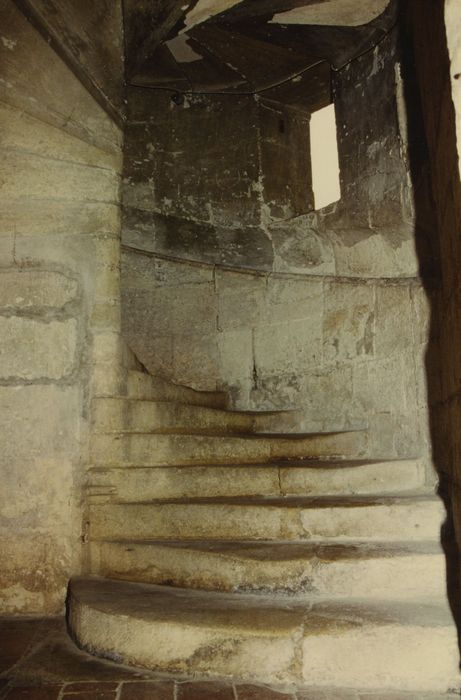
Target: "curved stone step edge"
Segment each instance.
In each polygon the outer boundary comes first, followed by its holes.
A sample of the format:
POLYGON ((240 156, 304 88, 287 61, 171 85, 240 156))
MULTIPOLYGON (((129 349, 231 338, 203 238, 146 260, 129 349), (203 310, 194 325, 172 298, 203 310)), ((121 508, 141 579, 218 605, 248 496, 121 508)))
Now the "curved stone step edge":
POLYGON ((182 672, 269 683, 307 684, 321 688, 350 688, 445 692, 459 683, 458 661, 459 657, 456 630, 446 604, 347 601, 324 601, 302 606, 272 597, 194 591, 81 577, 70 583, 68 620, 73 635, 81 646, 95 654, 125 663, 165 672, 182 672))
POLYGON ((143 372, 130 369, 127 373, 126 389, 128 397, 136 399, 146 399, 176 401, 188 404, 205 406, 226 409, 228 405, 228 397, 226 393, 222 391, 198 391, 190 387, 182 385, 178 385, 161 378, 143 372))
POLYGON ((94 429, 98 433, 119 432, 199 433, 220 432, 243 433, 247 432, 260 434, 269 433, 297 433, 301 415, 299 411, 262 412, 234 411, 170 401, 158 401, 143 399, 133 399, 121 397, 96 397, 92 403, 92 417, 94 429))
POLYGON ((216 463, 228 464, 245 463, 255 463, 294 458, 338 457, 345 458, 359 458, 366 453, 368 435, 361 431, 344 431, 342 432, 312 434, 306 437, 289 437, 231 436, 214 436, 134 433, 116 434, 93 434, 91 438, 91 450, 90 461, 95 466, 159 466, 216 463))
POLYGON ((347 598, 350 594, 354 597, 411 600, 417 598, 444 597, 446 590, 446 561, 441 545, 437 543, 389 543, 329 545, 284 542, 255 544, 250 542, 234 543, 149 541, 141 542, 100 541, 90 543, 91 572, 107 578, 213 591, 269 593, 347 598))
POLYGON ((89 506, 91 540, 112 539, 130 540, 135 539, 194 540, 198 539, 223 540, 287 540, 366 541, 439 540, 440 530, 446 516, 445 509, 439 497, 424 495, 393 497, 312 498, 252 499, 197 499, 193 501, 173 501, 127 504, 95 504, 89 506))
POLYGON ((274 464, 250 466, 246 465, 202 466, 197 465, 189 466, 109 468, 100 467, 89 469, 87 494, 91 502, 136 502, 152 499, 182 498, 201 496, 219 497, 234 496, 288 496, 292 495, 315 496, 351 495, 364 494, 372 495, 410 491, 424 487, 425 477, 424 465, 420 460, 368 461, 349 462, 345 460, 331 464, 324 462, 304 463, 292 466, 274 464))

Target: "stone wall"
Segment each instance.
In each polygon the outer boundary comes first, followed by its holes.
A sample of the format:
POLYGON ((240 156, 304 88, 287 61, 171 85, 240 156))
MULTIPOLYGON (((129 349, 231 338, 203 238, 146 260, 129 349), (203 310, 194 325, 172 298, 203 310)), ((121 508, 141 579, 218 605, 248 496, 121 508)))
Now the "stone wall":
POLYGON ((427 337, 428 306, 425 293, 418 278, 392 280, 249 273, 164 260, 125 250, 122 256, 123 328, 131 347, 151 372, 199 389, 225 389, 230 393, 232 407, 257 410, 299 408, 303 413, 298 427, 303 430, 332 430, 350 427, 370 429, 370 457, 427 456, 428 447, 424 360, 427 337))
POLYGON ((456 0, 447 0, 443 3, 422 2, 418 1, 409 3, 408 12, 409 28, 413 39, 425 128, 431 163, 433 197, 436 205, 437 223, 433 236, 440 249, 442 284, 440 294, 431 300, 431 334, 426 359, 426 370, 429 381, 429 393, 432 440, 436 467, 442 478, 442 493, 447 500, 448 511, 453 517, 459 543, 461 543, 461 414, 460 390, 461 380, 461 281, 460 272, 461 250, 461 190, 459 161, 461 132, 461 44, 460 40, 461 8, 456 0))
MULTIPOLYGON (((409 92, 415 93, 413 76, 403 74, 400 30, 396 28, 377 46, 333 75, 333 88, 337 119, 342 201, 318 211, 295 212, 282 203, 283 177, 277 180, 269 198, 265 175, 283 156, 290 164, 291 153, 278 151, 264 170, 261 154, 261 104, 249 98, 209 97, 179 107, 168 103, 169 96, 148 90, 134 90, 129 96, 129 121, 125 162, 122 284, 124 332, 131 346, 150 371, 199 389, 228 389, 234 407, 257 409, 301 407, 300 429, 321 430, 367 426, 370 431, 370 457, 426 456, 429 466, 428 427, 424 357, 428 332, 428 304, 421 276, 434 281, 438 275, 437 248, 432 242, 434 224, 427 164, 420 123, 408 130, 406 104, 409 92), (418 176, 410 177, 409 154, 419 153, 418 176), (414 207, 416 198, 429 201, 423 213, 414 207)), ((308 129, 308 113, 294 140, 301 152, 308 129)), ((275 144, 287 135, 273 130, 275 144)), ((435 475, 428 466, 428 481, 432 483, 435 475)), ((306 195, 307 210, 313 206, 306 195)))
POLYGON ((62 611, 69 576, 80 571, 83 509, 82 486, 87 458, 91 393, 116 390, 120 383, 119 214, 119 175, 121 167, 122 132, 43 37, 11 0, 1 0, 0 73, 0 428, 2 436, 1 465, 2 475, 0 529, 0 608, 3 613, 53 614, 62 611))
MULTIPOLYGON (((125 153, 123 197, 124 206, 123 241, 131 247, 181 259, 253 270, 362 277, 397 277, 416 276, 421 266, 433 267, 434 253, 430 246, 431 210, 417 222, 419 239, 428 247, 423 261, 415 255, 415 223, 412 186, 406 160, 408 141, 400 64, 399 32, 395 29, 376 47, 331 76, 337 120, 342 200, 318 212, 313 211, 309 148, 310 104, 290 104, 290 94, 284 95, 288 103, 269 101, 262 95, 199 95, 186 97, 182 105, 174 104, 168 91, 134 88, 128 91, 128 118, 125 153)), ((427 192, 427 176, 417 186, 427 192)))

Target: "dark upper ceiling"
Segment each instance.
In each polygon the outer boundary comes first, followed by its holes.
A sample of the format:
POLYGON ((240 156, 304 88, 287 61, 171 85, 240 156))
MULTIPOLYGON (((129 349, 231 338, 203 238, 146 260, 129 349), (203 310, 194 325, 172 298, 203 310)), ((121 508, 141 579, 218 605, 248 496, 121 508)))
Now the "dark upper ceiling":
POLYGON ((306 72, 322 73, 321 65, 326 62, 334 68, 339 68, 380 41, 395 21, 396 2, 387 0, 124 0, 124 10, 127 82, 133 85, 187 92, 229 92, 248 93, 266 91, 290 79, 300 81, 306 72))

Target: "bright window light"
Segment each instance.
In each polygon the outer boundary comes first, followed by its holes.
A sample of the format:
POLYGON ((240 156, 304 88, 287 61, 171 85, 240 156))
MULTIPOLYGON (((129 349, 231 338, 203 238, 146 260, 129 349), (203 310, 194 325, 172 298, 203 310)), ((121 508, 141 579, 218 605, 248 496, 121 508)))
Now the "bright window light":
POLYGON ((341 196, 339 173, 339 162, 335 112, 334 103, 311 114, 310 129, 310 138, 312 173, 312 184, 314 196, 314 205, 316 210, 320 209, 339 200, 341 196))

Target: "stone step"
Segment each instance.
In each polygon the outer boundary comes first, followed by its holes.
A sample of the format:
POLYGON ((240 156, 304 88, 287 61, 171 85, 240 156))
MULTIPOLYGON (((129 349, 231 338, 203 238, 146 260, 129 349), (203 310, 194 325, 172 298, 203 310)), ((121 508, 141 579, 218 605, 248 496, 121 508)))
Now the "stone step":
POLYGON ((405 496, 371 497, 366 496, 317 498, 286 497, 282 498, 190 499, 186 501, 163 501, 129 504, 102 503, 90 505, 90 533, 92 539, 143 540, 149 539, 264 540, 333 540, 337 541, 358 540, 392 541, 439 540, 441 525, 446 514, 441 500, 434 496, 411 494, 405 496))
POLYGON ((147 373, 129 369, 127 379, 127 397, 134 399, 164 401, 176 401, 182 403, 194 405, 206 406, 225 409, 228 402, 228 398, 226 392, 216 391, 198 391, 186 386, 178 385, 156 376, 155 377, 147 373))
POLYGON ((365 452, 367 443, 367 433, 360 431, 348 431, 333 433, 319 433, 296 436, 216 436, 132 433, 116 434, 96 434, 92 436, 91 461, 94 466, 150 466, 223 464, 258 463, 287 458, 332 457, 342 456, 359 457, 365 452))
POLYGON ((382 543, 320 544, 293 542, 240 542, 218 541, 166 542, 162 541, 134 542, 106 541, 91 543, 91 567, 93 572, 108 578, 210 590, 309 595, 309 597, 348 597, 412 600, 416 598, 443 597, 446 590, 446 568, 444 555, 439 542, 382 543))
POLYGON ((307 462, 263 465, 163 467, 95 468, 89 471, 88 494, 92 502, 135 502, 159 499, 192 498, 197 497, 280 496, 291 495, 314 496, 369 494, 386 494, 414 490, 424 485, 424 465, 418 460, 399 460, 383 462, 318 460, 307 462))
POLYGON ((146 432, 198 434, 228 433, 232 434, 295 431, 299 418, 296 411, 258 413, 254 412, 239 412, 167 401, 156 401, 119 398, 98 398, 93 401, 93 419, 96 432, 106 433, 111 432, 146 432))
POLYGON ((111 660, 164 672, 196 674, 270 683, 293 683, 325 688, 397 689, 401 691, 444 691, 459 684, 458 665, 459 655, 456 630, 446 603, 379 601, 299 601, 286 598, 197 591, 100 579, 81 578, 71 582, 69 593, 69 626, 80 647, 111 660))

